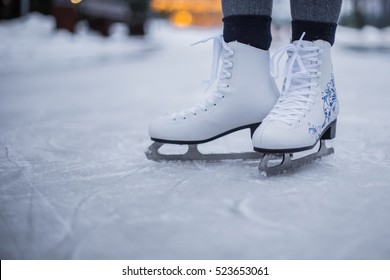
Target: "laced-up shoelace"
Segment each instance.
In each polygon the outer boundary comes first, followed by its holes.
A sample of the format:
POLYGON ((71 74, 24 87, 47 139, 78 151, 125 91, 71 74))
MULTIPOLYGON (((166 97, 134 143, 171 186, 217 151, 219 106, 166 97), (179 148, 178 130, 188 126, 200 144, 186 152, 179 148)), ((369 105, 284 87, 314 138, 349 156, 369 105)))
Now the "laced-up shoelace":
POLYGON ((221 59, 222 57, 222 66, 219 74, 219 78, 217 88, 212 95, 208 97, 205 101, 190 108, 179 112, 174 113, 170 116, 174 120, 181 118, 185 119, 188 114, 196 115, 200 111, 207 111, 209 106, 216 106, 218 101, 219 100, 224 98, 224 94, 220 92, 220 89, 230 87, 226 82, 232 75, 229 70, 233 67, 233 63, 229 59, 234 55, 234 51, 228 47, 228 46, 224 41, 222 35, 218 35, 199 41, 191 45, 208 42, 209 40, 213 40, 213 53, 212 70, 211 75, 209 80, 205 81, 206 87, 205 92, 212 86, 217 79, 221 59))
POLYGON ((310 98, 318 94, 316 90, 312 90, 313 86, 315 88, 319 86, 316 82, 312 82, 311 79, 320 76, 321 74, 318 69, 321 62, 318 56, 321 52, 321 48, 314 46, 305 46, 302 41, 305 34, 303 33, 300 39, 295 44, 291 43, 277 51, 272 57, 271 74, 275 79, 278 75, 277 71, 275 71, 284 53, 287 52, 288 58, 284 73, 285 77, 284 84, 279 100, 270 113, 266 118, 269 120, 280 120, 291 126, 293 122, 300 122, 301 117, 304 117, 306 113, 310 111, 309 107, 305 104, 315 102, 310 98))

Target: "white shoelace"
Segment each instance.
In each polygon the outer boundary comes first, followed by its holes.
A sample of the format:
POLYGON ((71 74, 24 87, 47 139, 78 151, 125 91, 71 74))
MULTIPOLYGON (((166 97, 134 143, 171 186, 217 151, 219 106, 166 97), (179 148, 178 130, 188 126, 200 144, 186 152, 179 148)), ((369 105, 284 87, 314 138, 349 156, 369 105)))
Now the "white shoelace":
POLYGON ((308 102, 313 104, 314 102, 311 97, 318 95, 317 90, 312 90, 320 85, 310 80, 321 75, 318 69, 321 62, 318 56, 321 52, 320 47, 310 46, 305 46, 302 41, 305 34, 303 34, 296 44, 291 43, 277 51, 272 57, 271 74, 276 78, 279 74, 275 71, 284 53, 287 52, 288 58, 284 72, 285 78, 283 89, 278 101, 266 119, 271 120, 280 120, 291 126, 293 122, 300 122, 301 117, 304 117, 306 113, 310 111, 307 105, 308 102))
POLYGON ((213 40, 213 54, 212 69, 210 79, 204 82, 206 85, 205 93, 212 85, 217 80, 221 57, 222 59, 222 66, 219 74, 219 78, 217 88, 212 95, 208 97, 205 101, 190 108, 179 112, 174 113, 170 116, 174 120, 181 118, 185 119, 189 114, 196 115, 200 111, 207 111, 209 106, 216 106, 218 101, 223 98, 224 98, 224 94, 219 91, 220 88, 226 88, 230 86, 225 81, 230 78, 232 74, 229 70, 233 67, 233 63, 229 59, 234 55, 234 51, 228 47, 228 46, 224 41, 222 35, 218 35, 200 41, 191 45, 208 42, 209 40, 213 40))

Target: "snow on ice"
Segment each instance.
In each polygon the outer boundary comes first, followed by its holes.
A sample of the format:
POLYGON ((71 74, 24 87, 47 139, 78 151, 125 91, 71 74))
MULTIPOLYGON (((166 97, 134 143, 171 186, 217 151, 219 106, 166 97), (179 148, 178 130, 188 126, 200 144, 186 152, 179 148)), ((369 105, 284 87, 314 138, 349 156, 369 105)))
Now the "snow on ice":
MULTIPOLYGON (((365 50, 353 47, 354 32, 340 27, 334 51, 335 75, 341 110, 338 122, 337 138, 331 143, 336 153, 294 173, 269 178, 258 175, 257 162, 187 163, 156 163, 147 160, 143 152, 151 142, 148 136, 148 123, 160 114, 185 108, 204 98, 200 81, 207 78, 211 64, 212 46, 207 44, 190 47, 192 43, 219 33, 219 29, 177 29, 157 20, 151 23, 149 36, 144 39, 128 38, 122 25, 115 26, 109 38, 102 38, 80 26, 76 35, 54 31, 53 19, 31 13, 26 19, 0 23, 0 259, 303 259, 390 259, 390 126, 389 122, 390 86, 390 56, 388 41, 381 42, 381 51, 371 50, 369 42, 364 42, 365 50)), ((203 146, 204 152, 252 151, 249 131, 243 131, 203 146)), ((382 36, 377 36, 378 30, 364 29, 367 40, 374 37, 376 46, 382 36)), ((277 36, 272 48, 288 41, 288 36, 277 36)))

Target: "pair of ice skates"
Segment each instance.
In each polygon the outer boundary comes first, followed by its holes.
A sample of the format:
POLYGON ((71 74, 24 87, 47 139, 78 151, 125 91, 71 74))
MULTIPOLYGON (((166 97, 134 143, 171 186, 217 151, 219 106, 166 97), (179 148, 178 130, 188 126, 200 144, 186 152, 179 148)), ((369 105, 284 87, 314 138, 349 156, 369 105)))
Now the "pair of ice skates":
POLYGON ((233 159, 261 159, 259 169, 262 174, 273 175, 294 169, 323 156, 333 153, 333 149, 325 147, 325 140, 334 138, 338 108, 331 59, 331 45, 325 41, 304 41, 304 33, 300 40, 293 42, 275 53, 271 66, 269 52, 236 42, 225 43, 222 36, 214 37, 214 56, 212 76, 209 82, 211 84, 217 80, 216 90, 202 103, 181 112, 163 116, 152 122, 149 128, 150 137, 154 142, 146 152, 147 158, 155 161, 174 160, 202 160, 209 161, 233 159), (205 143, 242 129, 250 129, 254 152, 223 154, 201 154, 197 148, 198 144, 205 143), (274 68, 286 51, 288 56, 283 87, 280 94, 270 68, 274 68), (188 151, 181 155, 167 155, 159 153, 159 149, 164 143, 189 145, 188 151), (318 147, 317 151, 306 156, 296 159, 295 155, 299 152, 310 150, 318 147))

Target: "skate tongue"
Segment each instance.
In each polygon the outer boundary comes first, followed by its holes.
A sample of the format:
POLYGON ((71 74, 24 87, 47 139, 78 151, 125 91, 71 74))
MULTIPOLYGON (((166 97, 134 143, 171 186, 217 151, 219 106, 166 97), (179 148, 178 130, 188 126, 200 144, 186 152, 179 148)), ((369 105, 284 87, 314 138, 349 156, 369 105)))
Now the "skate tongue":
POLYGON ((303 40, 305 33, 304 31, 299 40, 292 42, 276 51, 273 55, 270 63, 271 75, 275 78, 279 78, 279 68, 280 62, 283 56, 287 53, 288 59, 284 69, 284 74, 285 78, 282 93, 286 93, 290 90, 290 86, 299 87, 300 85, 307 84, 312 76, 312 72, 317 72, 315 68, 317 64, 312 63, 318 61, 317 55, 320 48, 313 46, 312 42, 303 40))
MULTIPOLYGON (((280 62, 283 57, 286 53, 289 55, 289 61, 292 53, 295 57, 298 53, 298 48, 297 43, 299 43, 298 45, 302 45, 303 39, 303 38, 305 34, 304 32, 301 37, 297 42, 289 43, 289 44, 278 49, 272 56, 270 62, 270 68, 271 76, 275 78, 279 78, 279 68, 280 62)), ((285 75, 290 71, 288 70, 292 70, 292 67, 295 61, 295 59, 293 59, 291 65, 287 64, 284 70, 285 75)))
POLYGON ((308 110, 306 103, 311 102, 309 98, 317 93, 310 88, 314 87, 318 87, 318 84, 312 81, 312 78, 318 77, 319 73, 318 69, 319 61, 318 55, 319 53, 319 48, 314 46, 311 42, 303 41, 304 33, 303 33, 300 39, 291 43, 277 51, 272 58, 271 73, 274 77, 278 77, 278 71, 275 71, 284 53, 287 52, 288 58, 284 71, 285 77, 283 88, 280 99, 269 115, 268 119, 276 119, 281 120, 289 124, 293 121, 299 121, 300 116, 304 116, 306 110, 308 110))
MULTIPOLYGON (((227 68, 231 67, 232 63, 227 59, 234 54, 234 50, 230 49, 228 45, 224 41, 222 35, 218 35, 197 42, 192 44, 192 46, 195 45, 213 40, 213 54, 212 69, 210 79, 203 82, 206 84, 206 88, 204 91, 205 94, 209 89, 215 82, 220 74, 219 79, 218 88, 226 88, 228 85, 220 81, 231 78, 231 74, 227 68), (221 59, 223 61, 220 73, 219 74, 220 63, 221 59)), ((172 114, 171 119, 175 120, 179 117, 185 119, 187 115, 191 114, 195 116, 200 111, 207 111, 207 107, 210 105, 214 105, 220 99, 224 98, 224 95, 217 89, 211 96, 201 103, 194 106, 188 109, 178 112, 172 114)))
POLYGON ((191 46, 193 46, 201 43, 205 43, 211 40, 213 40, 213 52, 212 69, 211 74, 209 80, 204 80, 203 83, 205 84, 205 88, 204 92, 207 92, 217 79, 218 75, 220 57, 221 57, 223 47, 222 43, 223 39, 223 35, 221 34, 193 43, 191 46))

